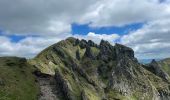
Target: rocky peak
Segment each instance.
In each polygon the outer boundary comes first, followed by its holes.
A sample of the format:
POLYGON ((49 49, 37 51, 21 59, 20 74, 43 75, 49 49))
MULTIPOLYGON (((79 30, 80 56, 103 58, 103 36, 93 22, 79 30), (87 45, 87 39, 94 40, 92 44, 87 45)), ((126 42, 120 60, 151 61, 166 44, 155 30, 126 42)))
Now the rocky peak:
POLYGON ((88 46, 95 47, 97 47, 97 43, 96 45, 92 40, 88 40, 88 46))
POLYGON ((103 60, 106 61, 114 60, 115 58, 115 56, 114 51, 115 53, 114 48, 108 41, 102 40, 101 41, 99 47, 100 48, 100 52, 98 56, 98 58, 103 60))
POLYGON ((87 40, 81 39, 83 40, 76 39, 75 41, 75 45, 80 45, 81 48, 84 48, 88 46, 93 47, 98 47, 97 43, 96 45, 92 40, 85 41, 87 40))
POLYGON ((137 61, 135 57, 134 56, 134 51, 130 48, 120 44, 116 43, 115 46, 113 46, 107 41, 101 40, 100 47, 101 53, 100 51, 100 56, 102 59, 109 60, 110 59, 115 60, 115 59, 119 60, 123 58, 127 57, 136 61, 137 61))
POLYGON ((70 43, 75 43, 75 42, 77 39, 73 37, 69 37, 65 40, 68 41, 72 42, 70 43))
POLYGON ((154 59, 153 59, 150 64, 158 66, 158 64, 156 60, 154 59))
POLYGON ((104 49, 109 48, 113 46, 107 41, 103 40, 102 41, 101 39, 100 45, 99 45, 101 49, 103 49, 106 48, 104 49))
POLYGON ((122 59, 120 58, 128 57, 134 59, 134 51, 130 48, 120 44, 116 43, 114 47, 115 47, 115 51, 117 59, 122 59))
POLYGON ((147 69, 154 73, 156 75, 166 80, 170 79, 169 78, 169 75, 163 71, 161 67, 154 58, 151 63, 147 66, 147 69))
POLYGON ((107 98, 105 100, 120 100, 123 98, 130 98, 129 100, 133 99, 142 100, 163 100, 158 98, 159 93, 162 93, 164 97, 166 94, 170 94, 169 89, 169 83, 163 80, 167 80, 170 78, 166 74, 157 63, 154 59, 150 65, 148 65, 147 70, 142 66, 145 66, 135 61, 134 52, 131 48, 116 43, 113 47, 108 41, 102 40, 99 45, 96 44, 92 41, 81 40, 73 38, 69 38, 66 40, 62 40, 65 42, 60 44, 53 45, 48 48, 41 53, 39 57, 35 59, 35 63, 38 68, 43 72, 47 73, 55 71, 54 76, 56 81, 57 89, 61 95, 65 100, 80 100, 84 99, 93 100, 104 100, 103 98, 107 98), (162 90, 163 92, 157 92, 162 90), (44 71, 45 67, 47 70, 44 71))
POLYGON ((76 39, 74 45, 79 45, 81 47, 79 48, 83 48, 82 49, 87 47, 88 43, 86 40, 82 39, 83 40, 76 39))
POLYGON ((88 45, 86 40, 82 39, 80 42, 80 44, 79 44, 81 48, 86 48, 87 46, 88 45))

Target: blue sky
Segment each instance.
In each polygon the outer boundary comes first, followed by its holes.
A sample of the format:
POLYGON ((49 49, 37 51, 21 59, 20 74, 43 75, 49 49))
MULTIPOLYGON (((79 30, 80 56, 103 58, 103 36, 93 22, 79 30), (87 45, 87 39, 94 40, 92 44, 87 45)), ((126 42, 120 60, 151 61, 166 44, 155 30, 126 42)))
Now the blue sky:
POLYGON ((0 56, 12 56, 33 57, 45 48, 52 44, 71 36, 81 39, 90 39, 97 43, 99 43, 101 39, 105 39, 114 45, 115 42, 121 43, 134 49, 136 57, 140 59, 165 58, 170 56, 170 27, 170 0, 85 0, 51 0, 47 1, 37 0, 14 0, 15 3, 13 3, 9 0, 1 0, 0 3, 0 43, 1 41, 0 50, 0 56))
MULTIPOLYGON (((93 28, 91 27, 87 24, 79 24, 73 23, 71 26, 71 31, 72 29, 71 33, 74 35, 75 34, 86 35, 90 32, 93 32, 97 34, 111 34, 116 33, 123 36, 123 35, 127 34, 131 31, 135 31, 141 28, 144 24, 145 23, 135 23, 127 25, 121 26, 111 26, 107 27, 93 28)), ((21 40, 26 38, 27 37, 37 37, 33 35, 24 35, 8 34, 10 35, 5 35, 10 38, 11 42, 19 42, 21 40)), ((3 34, 3 31, 0 31, 0 33, 2 36, 6 34, 3 34)))
POLYGON ((145 23, 135 23, 131 24, 122 26, 115 26, 103 27, 97 28, 89 27, 89 25, 87 24, 82 25, 78 24, 72 24, 72 34, 79 34, 86 35, 90 32, 93 32, 97 34, 109 34, 116 33, 120 35, 128 34, 130 31, 134 31, 141 28, 144 24, 145 23))

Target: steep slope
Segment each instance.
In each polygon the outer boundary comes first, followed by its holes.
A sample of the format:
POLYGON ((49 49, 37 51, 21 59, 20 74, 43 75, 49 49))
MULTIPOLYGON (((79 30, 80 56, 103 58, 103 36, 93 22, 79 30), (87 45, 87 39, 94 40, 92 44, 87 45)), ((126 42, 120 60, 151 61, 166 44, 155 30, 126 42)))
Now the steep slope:
POLYGON ((32 66, 28 64, 25 58, 11 57, 0 57, 0 100, 36 100, 38 97, 39 92, 39 88, 35 78, 32 74, 32 66))
POLYGON ((170 58, 166 58, 168 59, 164 59, 158 62, 166 72, 170 75, 170 58))
POLYGON ((148 69, 144 65, 140 64, 134 56, 134 51, 130 48, 116 43, 113 47, 109 42, 102 40, 99 46, 92 41, 80 40, 73 38, 69 38, 59 42, 55 44, 44 50, 33 59, 29 62, 37 67, 41 73, 47 74, 51 76, 55 82, 57 92, 54 93, 59 100, 169 100, 170 98, 169 82, 164 80, 164 78, 157 75, 153 72, 148 69))
POLYGON ((164 67, 160 65, 162 64, 160 64, 156 61, 153 59, 150 64, 149 64, 144 67, 156 75, 160 77, 166 81, 168 82, 170 78, 168 74, 164 71, 162 67, 164 67))

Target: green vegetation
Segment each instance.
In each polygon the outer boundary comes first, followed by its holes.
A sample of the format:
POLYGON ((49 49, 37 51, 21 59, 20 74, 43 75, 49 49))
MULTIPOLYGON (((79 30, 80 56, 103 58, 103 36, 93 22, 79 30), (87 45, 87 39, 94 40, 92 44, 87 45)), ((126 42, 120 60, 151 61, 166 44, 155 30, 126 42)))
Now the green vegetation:
POLYGON ((96 57, 99 53, 100 51, 101 50, 95 47, 91 47, 92 52, 96 57))
POLYGON ((159 63, 162 67, 164 71, 166 71, 169 75, 170 77, 170 58, 169 58, 159 61, 159 63))
POLYGON ((55 44, 44 50, 36 57, 30 62, 39 68, 41 72, 46 74, 55 75, 55 69, 57 74, 60 74, 61 78, 66 84, 63 84, 67 87, 64 91, 68 93, 70 97, 74 100, 81 100, 82 98, 86 100, 100 100, 104 97, 108 98, 108 100, 137 100, 142 99, 149 100, 155 97, 159 90, 160 91, 168 90, 169 84, 163 81, 163 79, 155 75, 151 72, 147 70, 140 64, 134 61, 133 54, 133 50, 121 45, 116 45, 115 47, 111 46, 108 42, 102 41, 102 46, 98 46, 91 42, 89 45, 87 41, 78 41, 73 38, 69 38, 60 42, 55 44), (123 58, 120 58, 117 56, 121 56, 123 58), (75 45, 75 41, 78 43, 75 45), (88 48, 90 45, 90 51, 88 48), (108 61, 104 60, 108 58, 108 61), (112 82, 116 82, 113 85, 112 82), (127 55, 133 55, 131 56, 127 56, 127 55), (88 49, 86 52, 86 48, 88 49), (117 57, 119 58, 113 58, 117 57))
POLYGON ((82 93, 84 94, 82 94, 84 98, 86 98, 88 100, 100 100, 99 94, 98 96, 96 92, 97 91, 90 90, 92 89, 84 88, 83 92, 82 93))
POLYGON ((37 100, 39 92, 38 84, 35 82, 35 78, 32 74, 33 68, 31 65, 27 64, 26 59, 22 58, 10 57, 4 57, 0 58, 0 82, 1 80, 0 89, 0 100, 37 100))
MULTIPOLYGON (((150 71, 143 65, 138 63, 134 55, 133 50, 125 46, 121 45, 112 46, 106 41, 102 40, 102 44, 100 46, 92 42, 87 41, 83 40, 78 40, 73 38, 69 38, 49 47, 44 50, 33 59, 28 60, 28 64, 25 59, 17 58, 6 58, 0 59, 0 100, 36 100, 39 93, 39 89, 35 81, 35 77, 31 73, 34 69, 30 66, 33 65, 39 69, 42 74, 48 76, 47 80, 52 78, 53 82, 54 81, 52 85, 55 85, 57 89, 57 97, 60 100, 70 99, 71 100, 105 100, 103 99, 112 100, 149 100, 157 98, 159 93, 165 97, 170 94, 169 90, 170 84, 162 78, 158 76, 154 73, 150 71)), ((170 72, 169 63, 161 62, 164 68, 168 73, 170 72)))

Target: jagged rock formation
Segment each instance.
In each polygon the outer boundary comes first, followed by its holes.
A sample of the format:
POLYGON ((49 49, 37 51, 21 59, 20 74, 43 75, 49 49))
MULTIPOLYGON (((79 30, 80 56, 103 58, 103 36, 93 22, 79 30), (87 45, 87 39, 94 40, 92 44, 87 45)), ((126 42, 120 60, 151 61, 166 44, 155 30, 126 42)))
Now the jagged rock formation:
POLYGON ((164 71, 162 69, 160 64, 153 59, 151 63, 147 66, 145 66, 148 70, 152 72, 156 75, 162 78, 167 81, 169 81, 169 79, 170 79, 168 74, 164 71))
POLYGON ((144 65, 140 64, 134 56, 134 52, 131 48, 124 46, 120 44, 116 44, 113 47, 109 42, 102 40, 99 46, 92 41, 80 40, 73 38, 69 38, 59 42, 51 46, 44 50, 33 59, 29 62, 37 67, 42 73, 48 74, 52 76, 55 82, 58 93, 56 93, 58 99, 61 100, 169 100, 170 98, 169 80, 163 71, 151 64, 154 70, 153 71, 147 68, 144 65))
POLYGON ((61 41, 47 48, 40 53, 34 58, 28 60, 24 58, 12 57, 0 57, 0 99, 5 100, 43 100, 170 100, 170 81, 169 77, 170 73, 170 60, 167 59, 157 62, 154 59, 149 65, 143 65, 138 62, 134 55, 134 51, 130 48, 123 45, 117 43, 113 46, 108 42, 104 40, 101 41, 99 45, 90 40, 89 41, 76 39, 71 37, 61 41))

